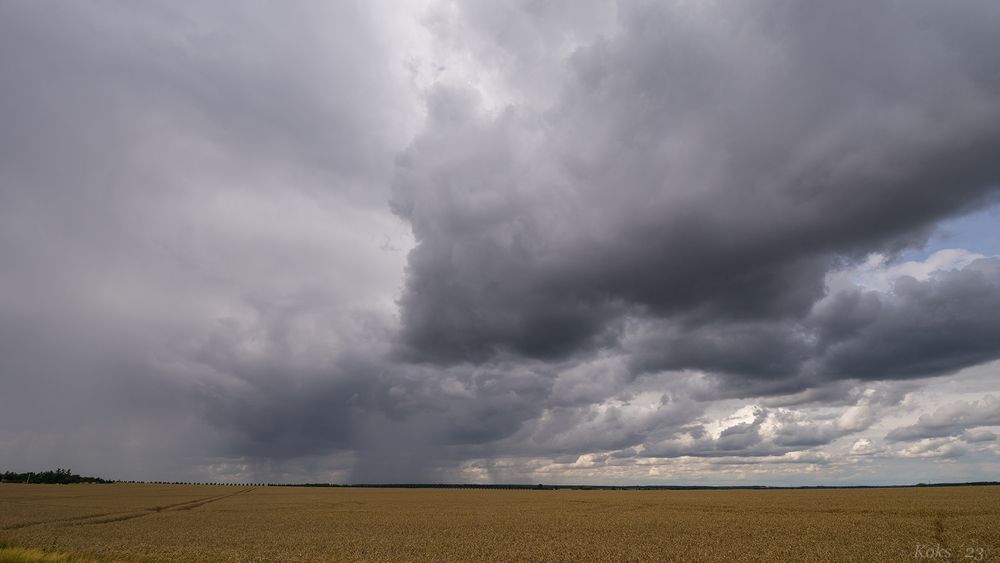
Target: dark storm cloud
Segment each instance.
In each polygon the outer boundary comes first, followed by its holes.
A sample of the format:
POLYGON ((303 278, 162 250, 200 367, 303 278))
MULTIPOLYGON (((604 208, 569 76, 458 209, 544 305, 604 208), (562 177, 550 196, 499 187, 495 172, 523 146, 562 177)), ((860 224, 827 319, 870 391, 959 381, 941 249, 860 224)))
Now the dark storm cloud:
MULTIPOLYGON (((401 358, 448 365, 514 354, 543 360, 587 363, 598 349, 623 354, 631 376, 677 370, 705 372, 717 385, 685 390, 695 399, 812 393, 813 401, 842 402, 853 387, 839 388, 830 381, 900 379, 937 375, 998 358, 998 279, 993 259, 920 280, 901 278, 889 292, 827 286, 829 272, 849 267, 870 252, 893 254, 920 243, 939 221, 995 198, 1000 172, 994 155, 1000 146, 1000 68, 988 45, 997 43, 985 21, 998 21, 997 7, 982 2, 944 11, 934 4, 808 6, 758 2, 718 11, 622 2, 617 26, 581 40, 579 27, 551 22, 526 5, 500 8, 502 27, 472 4, 458 9, 473 25, 471 56, 503 61, 499 102, 462 86, 438 86, 429 92, 427 126, 397 161, 392 209, 411 223, 418 245, 410 254, 402 305, 401 358), (542 51, 559 50, 532 34, 568 37, 573 46, 562 59, 542 51), (527 12, 535 26, 518 25, 527 12)), ((829 443, 871 425, 884 403, 840 424, 783 423, 779 433, 762 437, 757 420, 689 440, 663 439, 699 415, 699 407, 664 409, 684 416, 644 424, 633 418, 626 423, 581 405, 562 411, 547 397, 544 424, 529 420, 520 436, 532 436, 554 452, 621 449, 645 442, 644 456, 775 456, 829 443), (580 441, 570 429, 596 428, 580 441)), ((628 384, 620 381, 593 398, 596 406, 620 395, 628 384)))
MULTIPOLYGON (((874 290, 852 282, 829 283, 873 251, 889 256, 922 242, 937 222, 993 200, 1000 177, 1000 40, 1000 8, 990 2, 794 4, 760 1, 728 6, 561 1, 431 4, 425 12, 381 2, 0 3, 0 458, 26 470, 65 464, 114 477, 390 481, 465 480, 464 463, 493 479, 518 480, 539 464, 624 467, 656 458, 769 458, 776 463, 824 463, 826 454, 808 452, 867 429, 913 387, 897 381, 941 374, 1000 357, 1000 260, 988 258, 874 290), (766 396, 746 417, 713 421, 716 398, 766 396), (815 416, 783 407, 838 408, 815 416)), ((984 419, 956 419, 947 413, 898 432, 991 443, 984 419)))
MULTIPOLYGON (((419 246, 411 253, 403 304, 403 338, 415 356, 438 359, 480 359, 503 349, 534 357, 558 356, 614 341, 614 319, 623 314, 665 316, 682 313, 707 322, 753 322, 804 316, 823 293, 823 279, 837 255, 856 257, 873 250, 892 252, 922 239, 934 221, 967 209, 995 190, 1000 174, 995 154, 1000 144, 1000 84, 995 35, 984 21, 997 21, 997 6, 983 2, 946 7, 931 3, 845 3, 832 6, 754 2, 720 11, 644 3, 621 3, 618 28, 608 37, 580 46, 550 73, 562 77, 552 104, 539 107, 524 99, 488 113, 472 92, 438 90, 432 95, 429 124, 400 159, 394 191, 395 210, 411 222, 419 246)), ((796 355, 754 369, 784 368, 796 355)), ((518 62, 521 44, 503 44, 518 62)), ((754 339, 782 338, 780 328, 754 339)))
POLYGON ((906 276, 896 279, 891 296, 836 295, 834 302, 821 304, 825 310, 818 315, 823 351, 816 369, 821 377, 851 377, 867 379, 907 378, 942 374, 995 359, 1000 355, 1000 258, 983 258, 960 270, 940 272, 923 282, 906 276), (851 306, 837 300, 852 301, 851 306))
POLYGON ((812 356, 813 349, 802 329, 793 323, 769 322, 699 324, 686 327, 684 323, 665 322, 645 325, 630 343, 632 368, 639 373, 662 370, 698 369, 720 374, 736 375, 740 377, 785 379, 798 375, 804 362, 812 356))
POLYGON ((752 323, 715 323, 690 326, 683 322, 665 322, 643 326, 629 342, 633 368, 641 372, 685 369, 704 370, 727 378, 730 393, 744 396, 759 393, 792 393, 836 379, 874 380, 915 378, 948 373, 1000 357, 1000 258, 981 258, 958 270, 936 272, 923 282, 907 275, 896 279, 891 291, 882 292, 853 288, 831 292, 802 319, 752 323))
POLYGON ((348 477, 355 482, 386 482, 440 480, 434 470, 462 459, 481 445, 507 439, 541 414, 553 387, 554 373, 549 366, 520 362, 475 366, 468 364, 446 367, 393 364, 385 360, 392 329, 382 318, 356 319, 356 324, 368 327, 353 334, 339 326, 340 350, 331 353, 329 342, 316 342, 307 334, 296 334, 294 323, 310 325, 328 322, 329 312, 312 310, 298 314, 277 308, 261 308, 252 324, 225 321, 208 333, 179 341, 172 355, 185 359, 184 371, 212 374, 191 395, 215 430, 222 434, 224 455, 236 458, 277 460, 335 452, 352 452, 357 460, 348 477))

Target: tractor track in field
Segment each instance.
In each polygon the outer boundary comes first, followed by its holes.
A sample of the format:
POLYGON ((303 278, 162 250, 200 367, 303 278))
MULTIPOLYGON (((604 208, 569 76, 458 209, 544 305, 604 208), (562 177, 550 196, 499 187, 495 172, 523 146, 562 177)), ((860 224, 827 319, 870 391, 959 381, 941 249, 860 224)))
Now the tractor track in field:
POLYGON ((66 523, 76 521, 102 517, 117 513, 115 512, 107 512, 103 513, 91 514, 72 517, 59 518, 48 520, 19 523, 0 527, 0 530, 6 531, 9 530, 15 530, 32 526, 49 524, 66 523))
POLYGON ((23 523, 11 525, 0 528, 3 531, 20 529, 33 526, 46 525, 77 526, 102 524, 123 521, 166 512, 190 510, 215 502, 254 490, 257 487, 250 487, 235 492, 222 495, 216 495, 167 505, 157 506, 126 512, 116 511, 79 516, 23 523))

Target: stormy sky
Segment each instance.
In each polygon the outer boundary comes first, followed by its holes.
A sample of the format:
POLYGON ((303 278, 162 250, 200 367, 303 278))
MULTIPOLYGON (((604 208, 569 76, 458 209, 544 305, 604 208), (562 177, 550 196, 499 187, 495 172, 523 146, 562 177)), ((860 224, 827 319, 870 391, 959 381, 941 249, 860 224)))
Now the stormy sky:
POLYGON ((557 0, 467 1, 0 1, 0 469, 35 470, 57 466, 111 478, 232 481, 815 484, 993 480, 1000 474, 1000 117, 1000 6, 992 0, 799 2, 764 0, 737 2, 557 0))

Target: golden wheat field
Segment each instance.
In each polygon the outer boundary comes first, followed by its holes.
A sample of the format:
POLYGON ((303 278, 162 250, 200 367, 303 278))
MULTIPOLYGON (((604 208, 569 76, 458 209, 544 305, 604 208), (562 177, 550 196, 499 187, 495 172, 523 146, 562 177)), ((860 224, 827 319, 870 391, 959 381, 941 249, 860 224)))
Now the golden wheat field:
POLYGON ((0 540, 8 545, 107 561, 484 561, 585 560, 714 561, 737 560, 814 561, 1000 560, 1000 487, 968 487, 888 489, 654 491, 303 488, 117 484, 111 485, 4 485, 0 485, 0 540))

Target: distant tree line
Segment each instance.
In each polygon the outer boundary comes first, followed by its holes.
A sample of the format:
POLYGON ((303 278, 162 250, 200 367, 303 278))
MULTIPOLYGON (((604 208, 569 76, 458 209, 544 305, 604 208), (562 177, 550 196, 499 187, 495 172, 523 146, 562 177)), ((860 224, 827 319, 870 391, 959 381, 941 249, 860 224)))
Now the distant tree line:
POLYGON ((111 481, 96 477, 87 477, 72 473, 70 469, 56 468, 58 469, 39 472, 35 472, 19 473, 10 471, 6 471, 0 474, 0 482, 11 483, 30 483, 53 484, 94 483, 110 483, 111 481))
POLYGON ((830 486, 818 485, 796 486, 742 485, 721 486, 705 485, 593 485, 571 484, 554 485, 506 484, 460 484, 442 483, 436 484, 426 483, 408 484, 404 483, 394 484, 389 483, 353 484, 310 483, 269 484, 266 486, 307 487, 381 488, 414 488, 427 489, 442 488, 446 489, 539 490, 657 490, 691 491, 704 490, 777 490, 800 489, 852 489, 926 487, 987 486, 1000 486, 1000 481, 979 481, 973 482, 939 483, 922 483, 915 485, 840 485, 830 486))
POLYGON ((29 483, 52 484, 94 483, 152 484, 161 485, 207 485, 211 486, 250 487, 280 486, 289 487, 333 487, 356 488, 416 488, 477 489, 556 490, 562 489, 579 490, 754 490, 876 488, 981 486, 1000 486, 1000 482, 992 481, 948 483, 919 483, 915 485, 878 485, 794 486, 741 485, 733 486, 691 485, 591 485, 573 484, 551 485, 510 484, 400 483, 369 483, 341 484, 314 482, 310 483, 193 482, 173 481, 110 480, 95 477, 84 477, 73 473, 68 469, 59 468, 55 470, 21 473, 7 471, 0 474, 0 483, 29 483))

